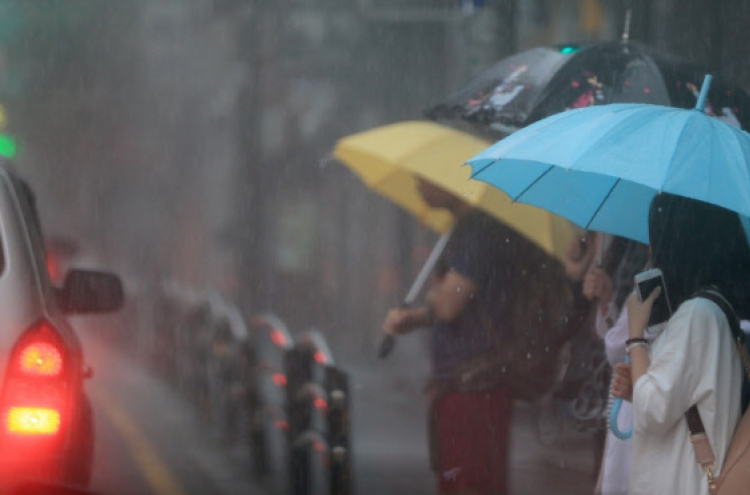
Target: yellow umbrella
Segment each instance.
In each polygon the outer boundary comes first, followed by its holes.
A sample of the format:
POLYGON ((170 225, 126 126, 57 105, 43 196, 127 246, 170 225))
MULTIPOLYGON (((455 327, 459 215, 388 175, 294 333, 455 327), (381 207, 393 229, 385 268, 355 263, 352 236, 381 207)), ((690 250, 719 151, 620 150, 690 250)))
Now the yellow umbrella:
POLYGON ((567 220, 539 208, 514 202, 500 190, 482 182, 470 179, 471 168, 460 166, 467 160, 489 147, 491 143, 462 132, 431 122, 410 121, 383 126, 339 139, 334 151, 334 157, 356 173, 366 185, 410 212, 426 225, 438 232, 445 232, 452 224, 452 217, 446 210, 430 208, 422 199, 416 187, 416 176, 425 179, 465 200, 473 206, 481 208, 540 246, 547 252, 561 259, 575 234, 574 228, 567 220))

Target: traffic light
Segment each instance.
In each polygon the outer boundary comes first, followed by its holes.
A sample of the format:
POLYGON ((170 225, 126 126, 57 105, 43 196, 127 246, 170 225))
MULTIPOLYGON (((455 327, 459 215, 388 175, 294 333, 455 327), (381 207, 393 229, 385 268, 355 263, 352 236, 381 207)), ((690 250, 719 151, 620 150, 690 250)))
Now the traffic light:
POLYGON ((568 55, 573 54, 579 51, 580 47, 579 46, 571 45, 565 45, 560 48, 560 53, 564 55, 568 55))
POLYGON ((0 156, 10 159, 12 159, 16 157, 18 149, 16 141, 13 137, 5 133, 0 133, 0 156))

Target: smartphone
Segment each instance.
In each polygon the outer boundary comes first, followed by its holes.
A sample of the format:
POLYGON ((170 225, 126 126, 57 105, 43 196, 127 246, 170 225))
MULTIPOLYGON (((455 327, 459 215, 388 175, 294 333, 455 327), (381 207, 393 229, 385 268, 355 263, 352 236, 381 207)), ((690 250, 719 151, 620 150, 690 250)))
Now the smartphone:
POLYGON ((650 326, 665 322, 672 316, 672 309, 667 294, 667 290, 663 274, 661 270, 657 268, 653 268, 635 275, 635 282, 639 298, 643 302, 658 285, 662 288, 661 294, 654 301, 648 325, 650 326))

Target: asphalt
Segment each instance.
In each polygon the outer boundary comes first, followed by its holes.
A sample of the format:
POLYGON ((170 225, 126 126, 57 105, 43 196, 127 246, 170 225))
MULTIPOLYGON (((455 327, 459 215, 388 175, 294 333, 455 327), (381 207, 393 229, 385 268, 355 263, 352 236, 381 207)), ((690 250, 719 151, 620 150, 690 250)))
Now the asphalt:
MULTIPOLYGON (((92 488, 103 494, 171 493, 240 494, 275 495, 278 491, 252 478, 246 444, 224 444, 210 425, 202 423, 191 406, 165 383, 150 373, 142 363, 99 342, 83 331, 84 345, 96 375, 89 385, 97 421, 97 453, 92 488)), ((423 337, 415 336, 400 340, 396 352, 387 360, 379 360, 367 351, 339 353, 339 365, 349 372, 352 404, 352 449, 354 461, 354 493, 358 495, 405 494, 416 495, 436 493, 433 476, 428 466, 426 427, 427 398, 422 388, 429 372, 423 337)), ((515 495, 547 493, 593 494, 595 453, 592 434, 576 432, 570 419, 563 415, 540 421, 539 408, 517 402, 514 412, 510 450, 511 493, 515 495)))
MULTIPOLYGON (((386 360, 379 360, 365 353, 355 356, 343 353, 350 358, 339 361, 351 376, 353 408, 353 448, 355 456, 357 495, 391 494, 435 494, 435 487, 427 456, 426 422, 427 398, 422 390, 429 371, 423 336, 409 336, 400 338, 396 351, 386 360)), ((593 433, 576 431, 573 420, 562 412, 564 406, 545 410, 533 405, 517 402, 514 407, 510 452, 510 476, 511 494, 518 495, 546 493, 590 494, 594 491, 596 454, 593 433)))

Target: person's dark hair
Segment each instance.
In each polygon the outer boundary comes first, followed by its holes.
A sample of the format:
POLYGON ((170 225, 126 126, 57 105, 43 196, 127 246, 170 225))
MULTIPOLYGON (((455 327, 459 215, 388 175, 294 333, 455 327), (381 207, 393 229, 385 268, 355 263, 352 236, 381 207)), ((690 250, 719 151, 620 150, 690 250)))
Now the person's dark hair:
POLYGON ((697 291, 715 285, 732 305, 741 319, 750 316, 750 246, 738 215, 730 210, 700 201, 662 192, 654 197, 649 212, 649 231, 651 251, 651 265, 663 271, 671 305, 674 310, 697 291))

